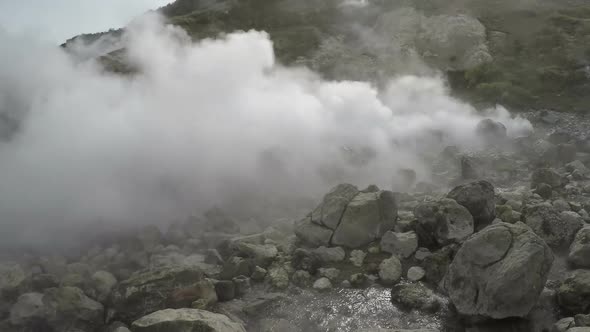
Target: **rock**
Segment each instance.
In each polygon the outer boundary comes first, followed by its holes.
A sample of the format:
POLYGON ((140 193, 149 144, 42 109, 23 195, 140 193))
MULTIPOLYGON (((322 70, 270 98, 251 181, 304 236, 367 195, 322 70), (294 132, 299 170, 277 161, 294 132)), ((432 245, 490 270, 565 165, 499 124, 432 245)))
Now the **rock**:
POLYGON ((552 205, 558 212, 569 211, 571 210, 570 207, 569 203, 562 199, 558 199, 554 201, 553 200, 552 205))
POLYGON ((468 157, 464 155, 461 159, 460 163, 461 171, 461 179, 467 180, 471 180, 476 179, 480 177, 480 173, 478 172, 476 164, 473 158, 468 157))
POLYGON ((368 283, 368 277, 366 274, 362 273, 357 273, 350 276, 350 284, 354 287, 361 288, 365 287, 368 283))
POLYGON ((325 277, 331 280, 336 280, 339 276, 341 271, 335 268, 320 268, 318 271, 318 272, 321 277, 325 277))
POLYGON ((340 223, 334 232, 331 242, 334 245, 339 245, 350 248, 357 248, 361 246, 366 245, 382 236, 385 232, 394 228, 397 216, 397 205, 393 193, 389 191, 379 191, 381 192, 360 193, 353 198, 347 206, 341 219, 340 223))
POLYGON ((329 263, 340 262, 344 260, 346 255, 344 249, 340 247, 332 247, 328 248, 326 247, 322 246, 317 248, 312 251, 314 255, 318 258, 320 262, 324 264, 329 263))
POLYGON ((114 288, 117 283, 117 279, 109 272, 105 271, 97 271, 92 275, 91 280, 91 286, 95 293, 95 298, 100 302, 105 302, 108 298, 110 294, 112 289, 114 288))
POLYGON ((333 234, 333 231, 325 227, 316 224, 311 222, 311 217, 307 217, 295 223, 294 231, 298 239, 299 239, 305 243, 315 247, 321 246, 325 246, 329 245, 331 238, 333 234))
POLYGON ((287 320, 280 318, 273 318, 271 319, 263 319, 258 322, 258 329, 255 331, 262 332, 302 332, 287 320))
POLYGON ((474 220, 471 214, 468 210, 453 199, 443 199, 437 202, 428 202, 420 204, 415 208, 414 213, 418 222, 416 226, 416 230, 421 244, 429 246, 443 246, 452 243, 460 243, 472 234, 474 230, 474 220))
POLYGON ((418 238, 415 232, 398 233, 390 231, 387 231, 383 236, 381 240, 381 250, 388 253, 398 255, 401 257, 406 258, 410 257, 416 250, 418 246, 418 238))
POLYGON ((220 274, 220 278, 226 280, 230 280, 238 276, 243 275, 251 275, 252 271, 252 263, 244 258, 240 257, 233 256, 226 261, 223 266, 220 274))
POLYGON ((330 279, 324 277, 315 281, 313 285, 313 288, 320 291, 325 291, 332 288, 332 285, 330 279))
POLYGON ((292 276, 292 282, 296 285, 301 287, 305 287, 309 285, 310 284, 311 276, 309 272, 302 270, 296 270, 292 276))
POLYGON ((426 271, 425 277, 427 280, 435 284, 439 284, 443 279, 447 272, 449 266, 455 254, 456 249, 454 245, 449 245, 431 254, 424 258, 422 262, 421 267, 426 271))
POLYGON ((481 180, 456 187, 447 194, 447 198, 453 199, 458 203, 468 209, 473 217, 475 231, 480 230, 491 223, 496 218, 495 203, 495 198, 494 187, 489 182, 481 180))
POLYGON ((229 249, 232 249, 235 255, 242 257, 249 258, 255 264, 260 266, 265 267, 269 266, 278 255, 278 249, 273 245, 267 244, 261 245, 238 241, 231 244, 229 249))
POLYGON ((296 269, 305 270, 311 273, 315 273, 318 267, 322 265, 322 261, 320 261, 319 257, 314 252, 301 248, 299 248, 294 251, 292 261, 292 266, 296 269))
POLYGON ((353 250, 350 254, 349 260, 351 261, 354 266, 361 267, 363 263, 366 256, 366 253, 361 250, 353 250))
POLYGON ((565 183, 564 184, 564 180, 560 174, 554 170, 549 168, 541 168, 543 169, 538 169, 533 172, 531 180, 531 188, 537 188, 538 184, 544 183, 550 186, 554 189, 562 187, 565 183))
POLYGON ((348 184, 340 184, 329 191, 324 197, 322 203, 311 213, 311 222, 328 228, 334 230, 338 227, 344 211, 351 200, 360 193, 356 186, 348 184))
POLYGON ((166 309, 164 310, 156 311, 133 322, 132 329, 135 332, 162 332, 160 331, 175 332, 203 331, 218 332, 246 332, 243 326, 230 320, 227 316, 197 309, 166 309))
POLYGON ((554 324, 552 332, 565 332, 570 328, 575 326, 573 317, 567 317, 561 319, 554 324))
POLYGON ((219 232, 232 234, 236 234, 240 232, 240 228, 237 222, 232 218, 226 214, 223 210, 218 207, 213 207, 205 212, 203 215, 205 219, 205 227, 201 229, 201 233, 202 231, 211 232, 219 232))
POLYGON ((177 268, 162 268, 153 270, 136 272, 129 278, 119 283, 112 293, 111 301, 112 307, 116 312, 115 317, 125 322, 129 322, 151 312, 166 308, 183 307, 189 307, 195 301, 201 299, 209 300, 215 292, 213 284, 205 280, 201 269, 179 267, 177 268))
POLYGON ((233 300, 236 296, 236 289, 235 284, 233 281, 225 280, 220 280, 215 283, 214 286, 218 301, 222 302, 229 301, 233 300))
POLYGON ((572 211, 567 211, 559 213, 548 203, 541 203, 528 208, 525 214, 526 224, 552 248, 566 247, 570 245, 577 231, 582 227, 583 223, 581 217, 572 211))
POLYGON ((558 289, 557 293, 558 297, 558 302, 561 308, 567 313, 577 314, 578 313, 587 313, 590 309, 590 270, 573 270, 566 278, 558 289))
POLYGON ((137 238, 142 245, 145 250, 149 251, 154 249, 163 242, 163 236, 159 228, 153 225, 149 225, 151 226, 146 226, 140 229, 137 235, 137 238))
POLYGON ((207 249, 205 256, 204 262, 209 264, 218 265, 222 265, 224 261, 217 249, 207 249))
POLYGON ((24 271, 20 265, 12 263, 7 263, 3 264, 0 264, 0 295, 6 292, 12 292, 26 279, 26 275, 24 271))
POLYGON ((573 327, 569 329, 565 332, 590 332, 590 327, 573 327))
POLYGON ((416 266, 409 268, 407 272, 407 278, 412 281, 418 281, 423 279, 426 273, 424 269, 420 267, 416 266))
POLYGON ((249 278, 245 276, 240 276, 233 278, 233 282, 235 286, 236 295, 238 296, 242 296, 249 292, 251 288, 251 283, 249 278))
POLYGON ((590 225, 586 225, 581 229, 577 233, 571 245, 569 250, 568 261, 573 265, 580 268, 590 268, 590 225))
POLYGON ((551 198, 553 194, 553 190, 551 186, 545 183, 538 183, 537 185, 536 183, 536 188, 534 191, 535 194, 537 194, 544 199, 549 199, 551 198))
POLYGON ((589 169, 579 160, 575 160, 565 165, 565 167, 568 172, 572 172, 577 171, 581 173, 583 175, 587 175, 590 173, 590 169, 589 169))
POLYGON ((460 314, 468 315, 478 315, 498 319, 510 317, 525 317, 536 303, 547 279, 553 260, 553 254, 547 245, 527 227, 521 223, 517 224, 498 223, 490 226, 475 234, 471 237, 461 246, 449 268, 446 283, 450 298, 460 314))
POLYGON ((501 123, 488 118, 489 119, 484 119, 479 122, 476 127, 476 134, 481 137, 489 144, 495 144, 500 143, 507 139, 507 130, 505 126, 501 123))
POLYGON ((47 307, 43 301, 44 294, 38 293, 25 293, 18 297, 17 302, 12 307, 10 311, 10 322, 14 325, 19 326, 24 325, 37 318, 40 319, 46 319, 50 314, 48 306, 47 307))
POLYGON ((252 280, 257 281, 263 281, 265 277, 267 274, 267 270, 261 267, 257 266, 256 266, 251 276, 252 280))
POLYGON ((575 326, 580 327, 589 327, 590 325, 590 314, 578 314, 574 316, 574 318, 575 326))
POLYGON ((422 248, 418 248, 414 256, 416 260, 421 261, 422 261, 432 254, 427 248, 420 247, 422 248))
POLYGON ((104 323, 104 309, 103 305, 91 299, 85 295, 81 289, 73 287, 61 287, 59 288, 51 288, 46 290, 43 297, 43 302, 50 314, 47 318, 49 325, 58 331, 64 331, 77 328, 81 330, 90 329, 100 326, 104 323))
POLYGON ((284 289, 288 287, 289 283, 289 275, 287 271, 284 267, 280 266, 272 266, 268 271, 268 275, 270 279, 272 286, 278 289, 284 289))
POLYGON ((419 282, 418 283, 408 284, 403 284, 395 285, 392 289, 392 302, 397 305, 406 310, 412 310, 416 309, 431 312, 436 312, 440 307, 440 303, 432 291, 419 282))
POLYGON ((395 256, 391 256, 390 258, 383 260, 379 266, 379 276, 383 284, 390 285, 397 283, 400 279, 402 274, 402 266, 400 260, 395 256))

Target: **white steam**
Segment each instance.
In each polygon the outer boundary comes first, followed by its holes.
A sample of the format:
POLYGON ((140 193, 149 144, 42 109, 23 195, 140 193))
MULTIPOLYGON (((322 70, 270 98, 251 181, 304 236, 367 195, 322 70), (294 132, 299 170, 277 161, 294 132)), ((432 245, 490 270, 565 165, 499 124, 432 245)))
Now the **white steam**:
MULTIPOLYGON (((386 91, 378 91, 367 82, 327 82, 305 69, 284 68, 276 64, 271 41, 265 32, 238 32, 219 39, 192 43, 181 29, 163 24, 158 18, 148 17, 132 24, 125 37, 129 58, 142 72, 128 77, 106 73, 96 64, 75 64, 61 49, 0 35, 4 51, 0 53, 0 112, 20 118, 20 126, 13 136, 0 144, 0 224, 22 227, 103 220, 112 221, 165 221, 184 216, 236 194, 315 195, 324 192, 335 182, 346 181, 362 186, 373 183, 388 189, 398 168, 414 168, 422 179, 428 178, 428 169, 420 155, 448 144, 478 146, 474 128, 482 118, 469 106, 450 97, 441 79, 409 76, 393 79, 386 91), (350 150, 356 151, 357 158, 351 161, 350 150)), ((531 128, 527 121, 512 118, 501 107, 488 115, 504 123, 513 136, 531 128)))

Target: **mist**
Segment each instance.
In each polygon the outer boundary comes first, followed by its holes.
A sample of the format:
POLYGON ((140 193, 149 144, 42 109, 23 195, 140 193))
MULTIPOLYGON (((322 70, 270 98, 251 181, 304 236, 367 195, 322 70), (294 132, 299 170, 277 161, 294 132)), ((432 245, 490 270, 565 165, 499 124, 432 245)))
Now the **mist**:
POLYGON ((483 144, 474 132, 477 122, 488 117, 506 124, 510 136, 520 136, 531 130, 530 124, 501 107, 482 111, 451 97, 442 77, 394 76, 385 89, 379 90, 368 82, 327 81, 305 68, 287 68, 276 62, 271 41, 266 33, 257 31, 238 32, 194 43, 183 30, 166 24, 156 15, 147 15, 129 25, 124 38, 128 60, 139 70, 138 74, 126 76, 109 73, 96 62, 77 63, 58 47, 37 40, 0 32, 0 41, 5 49, 0 54, 0 114, 14 121, 3 129, 4 140, 0 141, 0 227, 12 242, 25 241, 22 232, 41 234, 49 229, 71 225, 79 226, 98 221, 117 224, 166 223, 240 197, 319 197, 337 182, 349 182, 362 187, 373 183, 390 190, 397 170, 407 168, 415 170, 420 181, 429 179, 429 166, 422 155, 436 152, 449 144, 477 150, 483 144))

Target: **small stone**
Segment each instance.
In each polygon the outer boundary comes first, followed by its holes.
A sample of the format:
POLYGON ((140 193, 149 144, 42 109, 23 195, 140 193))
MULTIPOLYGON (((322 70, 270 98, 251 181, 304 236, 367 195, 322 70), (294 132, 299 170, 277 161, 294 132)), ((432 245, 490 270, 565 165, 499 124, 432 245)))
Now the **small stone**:
POLYGON ((369 252, 367 253, 374 254, 379 254, 381 251, 379 246, 370 246, 367 251, 369 252))
POLYGON ((389 258, 382 261, 379 267, 379 276, 381 280, 384 284, 389 285, 397 283, 401 277, 402 273, 402 266, 399 260, 395 255, 389 258))
POLYGON ((407 278, 412 281, 418 281, 424 278, 425 274, 425 270, 423 268, 416 266, 409 268, 407 274, 407 278))
POLYGON ((429 249, 421 247, 422 248, 418 248, 414 256, 416 260, 421 261, 428 257, 432 255, 432 254, 429 249))
POLYGON ((359 288, 365 287, 368 283, 368 276, 365 274, 361 273, 357 273, 350 276, 350 282, 352 286, 359 288))
POLYGON ((294 272, 292 276, 292 280, 294 284, 301 287, 305 287, 309 285, 310 283, 311 277, 310 273, 304 270, 298 270, 294 272))
POLYGON ((552 205, 558 212, 569 211, 570 211, 570 206, 565 200, 559 199, 554 201, 553 201, 552 205))
POLYGON ((255 281, 263 281, 265 277, 267 274, 267 270, 259 266, 254 267, 254 271, 251 276, 251 279, 255 281))
POLYGON ((352 286, 350 281, 346 280, 342 281, 340 286, 343 288, 351 288, 352 286))
POLYGON ((320 268, 318 271, 319 275, 323 277, 327 278, 331 280, 336 280, 340 274, 340 270, 339 270, 335 268, 320 268))
POLYGON ((313 285, 313 288, 320 291, 324 291, 332 288, 332 285, 330 279, 324 277, 315 281, 313 285))
POLYGON ((235 292, 237 296, 242 296, 244 295, 250 290, 251 286, 250 282, 250 278, 249 278, 245 276, 239 276, 232 279, 235 286, 235 292))
POLYGON ((234 281, 222 280, 215 283, 215 291, 220 302, 229 301, 234 299, 236 295, 235 286, 234 281))
POLYGON ((354 266, 361 267, 363 263, 366 256, 366 253, 361 250, 354 250, 350 253, 350 257, 349 259, 353 264, 354 266))
POLYGON ((381 240, 381 247, 382 251, 392 254, 399 255, 400 257, 407 258, 411 256, 414 253, 418 246, 418 238, 415 232, 398 233, 389 231, 384 234, 381 240))
POLYGON ((269 269, 268 274, 270 278, 272 286, 278 289, 284 289, 288 287, 289 283, 289 275, 287 271, 284 267, 278 266, 274 266, 269 269))
POLYGON ((217 249, 209 249, 206 251, 205 258, 205 263, 217 265, 222 265, 223 263, 223 259, 217 249))
POLYGON ((556 322, 553 326, 553 331, 556 332, 564 332, 568 331, 568 329, 575 326, 573 317, 565 317, 567 318, 563 318, 556 322))
POLYGON ((342 262, 345 258, 345 250, 341 247, 331 247, 329 248, 322 246, 317 248, 312 251, 322 263, 342 262))

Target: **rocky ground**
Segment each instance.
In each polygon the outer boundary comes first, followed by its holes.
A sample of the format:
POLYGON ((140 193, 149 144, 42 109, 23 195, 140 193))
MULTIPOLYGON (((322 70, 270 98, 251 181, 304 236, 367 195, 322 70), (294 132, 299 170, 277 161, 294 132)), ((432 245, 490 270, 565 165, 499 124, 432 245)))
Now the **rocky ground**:
POLYGON ((86 244, 87 249, 61 254, 34 252, 4 255, 0 267, 0 331, 102 332, 209 331, 508 331, 590 331, 590 214, 590 141, 587 136, 588 118, 547 111, 527 113, 536 130, 529 137, 509 138, 503 125, 486 119, 477 128, 490 145, 483 152, 463 151, 446 146, 433 160, 432 182, 416 183, 411 170, 405 171, 406 188, 395 192, 372 186, 360 188, 344 183, 331 189, 306 217, 292 222, 277 222, 260 233, 245 234, 237 221, 217 207, 201 215, 163 229, 152 226, 86 244))

